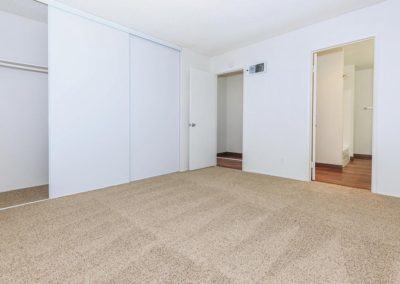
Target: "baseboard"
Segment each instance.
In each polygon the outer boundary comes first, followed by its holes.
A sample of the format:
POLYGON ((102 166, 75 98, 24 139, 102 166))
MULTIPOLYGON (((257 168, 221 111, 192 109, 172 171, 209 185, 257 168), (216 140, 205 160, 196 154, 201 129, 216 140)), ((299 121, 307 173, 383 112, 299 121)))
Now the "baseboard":
POLYGON ((238 158, 242 159, 242 153, 228 152, 220 152, 222 153, 218 153, 217 156, 218 157, 227 157, 238 158))
POLYGON ((21 205, 22 204, 35 202, 41 200, 45 200, 49 198, 48 184, 41 186, 37 186, 26 188, 13 190, 0 193, 0 210, 12 207, 21 205))
POLYGON ((341 170, 343 169, 343 166, 341 165, 330 164, 322 163, 316 163, 316 167, 325 167, 334 169, 341 170))
POLYGON ((360 154, 354 154, 354 158, 357 159, 372 160, 372 155, 360 154))
POLYGON ((48 191, 49 185, 47 184, 42 184, 44 185, 39 185, 35 186, 20 188, 13 189, 2 191, 0 191, 0 195, 2 193, 16 193, 20 192, 33 191, 40 190, 44 188, 46 188, 48 191))

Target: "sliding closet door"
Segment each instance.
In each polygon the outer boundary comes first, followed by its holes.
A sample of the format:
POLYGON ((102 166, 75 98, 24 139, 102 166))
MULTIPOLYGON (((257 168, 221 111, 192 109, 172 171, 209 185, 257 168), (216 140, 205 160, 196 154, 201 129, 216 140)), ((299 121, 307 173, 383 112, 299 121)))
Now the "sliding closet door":
POLYGON ((57 197, 90 190, 129 182, 129 35, 125 33, 81 17, 50 7, 49 12, 49 94, 50 197, 57 197))
POLYGON ((179 128, 180 104, 180 52, 153 42, 132 36, 131 41, 131 179, 136 180, 179 171, 179 150, 180 132, 179 128))

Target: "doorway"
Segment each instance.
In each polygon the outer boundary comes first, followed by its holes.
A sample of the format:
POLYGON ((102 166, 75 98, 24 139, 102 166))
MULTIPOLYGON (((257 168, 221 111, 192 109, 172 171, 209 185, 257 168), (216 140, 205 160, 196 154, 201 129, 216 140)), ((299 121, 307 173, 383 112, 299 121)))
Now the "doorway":
POLYGON ((313 121, 313 161, 312 180, 363 189, 371 190, 372 162, 373 118, 374 46, 374 39, 369 39, 314 53, 313 121))
POLYGON ((218 84, 217 101, 217 166, 242 170, 243 148, 242 140, 243 142, 243 70, 219 75, 217 83, 218 84))

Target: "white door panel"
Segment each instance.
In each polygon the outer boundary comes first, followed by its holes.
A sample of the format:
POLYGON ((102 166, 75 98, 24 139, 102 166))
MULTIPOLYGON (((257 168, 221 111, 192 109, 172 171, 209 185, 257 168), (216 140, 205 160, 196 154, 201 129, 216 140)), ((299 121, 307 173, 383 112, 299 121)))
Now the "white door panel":
POLYGON ((180 52, 165 46, 131 35, 131 181, 138 180, 179 171, 180 123, 180 52))
POLYGON ((191 69, 190 72, 190 143, 189 164, 189 169, 192 170, 199 169, 216 165, 217 143, 217 79, 216 75, 196 69, 191 69))
POLYGON ((114 29, 82 17, 49 6, 49 127, 50 197, 53 198, 110 186, 129 182, 129 34, 114 29))

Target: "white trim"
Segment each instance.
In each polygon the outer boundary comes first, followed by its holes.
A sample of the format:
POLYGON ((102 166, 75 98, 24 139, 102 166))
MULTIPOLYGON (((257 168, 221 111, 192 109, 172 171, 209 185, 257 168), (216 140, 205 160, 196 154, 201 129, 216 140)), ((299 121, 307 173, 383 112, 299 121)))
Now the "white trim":
POLYGON ((159 39, 137 31, 124 26, 105 19, 83 11, 76 9, 64 4, 60 3, 55 0, 34 0, 36 1, 61 10, 75 15, 83 17, 87 19, 104 25, 130 34, 156 43, 160 44, 173 49, 180 51, 182 50, 182 48, 174 44, 169 43, 159 39))
POLYGON ((133 63, 132 56, 132 37, 133 36, 129 35, 129 84, 129 133, 129 182, 133 181, 132 180, 132 61, 133 63))
POLYGON ((181 162, 182 154, 182 149, 183 147, 182 138, 182 100, 183 102, 182 97, 183 92, 182 87, 182 80, 183 72, 182 61, 183 63, 182 54, 182 50, 179 54, 179 172, 182 172, 182 160, 181 162))
POLYGON ((234 73, 238 72, 236 73, 242 72, 243 74, 244 75, 246 68, 242 67, 244 68, 233 69, 229 69, 231 70, 224 72, 215 74, 218 76, 231 75, 229 74, 234 73))
POLYGON ((368 36, 365 36, 367 37, 363 38, 348 42, 344 42, 324 48, 318 49, 313 51, 313 54, 331 50, 333 49, 342 48, 346 46, 355 44, 363 42, 370 40, 374 40, 376 39, 376 35, 372 35, 368 36))
POLYGON ((311 113, 312 127, 311 132, 312 130, 311 145, 311 180, 314 181, 316 180, 316 121, 317 99, 317 95, 316 97, 317 89, 317 74, 318 70, 317 66, 318 62, 318 53, 314 53, 313 55, 312 62, 312 74, 311 79, 312 83, 312 92, 311 113))
POLYGON ((228 74, 242 71, 244 76, 246 71, 246 67, 238 67, 236 68, 231 68, 225 69, 222 71, 215 74, 218 76, 228 75, 228 74))
POLYGON ((374 56, 373 79, 373 92, 372 96, 373 98, 372 127, 372 164, 371 187, 371 192, 377 194, 381 194, 378 189, 378 184, 377 180, 378 174, 377 160, 378 154, 377 148, 378 134, 377 130, 378 126, 378 115, 377 111, 380 109, 378 104, 377 95, 378 94, 377 89, 378 82, 377 75, 380 71, 380 67, 379 54, 379 45, 378 36, 376 35, 371 38, 374 40, 374 56))
POLYGON ((0 207, 0 211, 1 211, 14 208, 21 207, 27 205, 38 203, 50 200, 50 198, 46 198, 48 199, 43 199, 35 201, 24 203, 20 204, 7 207, 1 208, 0 207))

